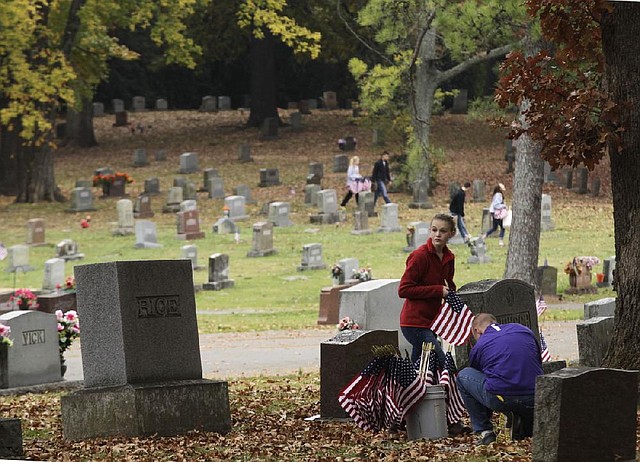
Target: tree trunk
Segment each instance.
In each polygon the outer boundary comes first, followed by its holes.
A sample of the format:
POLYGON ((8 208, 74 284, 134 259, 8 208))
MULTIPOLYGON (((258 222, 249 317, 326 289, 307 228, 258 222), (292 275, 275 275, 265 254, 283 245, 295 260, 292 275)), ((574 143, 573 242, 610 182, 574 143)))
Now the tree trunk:
POLYGON ((65 141, 71 142, 81 147, 92 147, 97 145, 93 124, 93 104, 91 98, 83 97, 81 101, 82 105, 80 112, 70 109, 67 115, 67 129, 65 141))
POLYGON ((47 142, 37 146, 20 146, 18 150, 17 176, 18 186, 18 194, 15 202, 34 203, 41 201, 64 201, 64 197, 62 196, 55 183, 54 167, 54 154, 47 142))
MULTIPOLYGON (((18 140, 17 130, 9 130, 6 125, 0 123, 0 195, 13 196, 17 195, 17 180, 16 176, 17 168, 17 157, 16 159, 18 140)), ((0 98, 0 108, 6 107, 6 99, 0 98)))
POLYGON ((544 162, 540 155, 540 146, 524 133, 516 142, 516 156, 512 205, 513 218, 509 234, 509 242, 504 277, 519 279, 536 286, 535 275, 538 264, 541 221, 541 201, 544 167, 544 162))
POLYGON ((625 130, 621 133, 622 141, 622 152, 610 149, 612 192, 613 196, 616 263, 614 282, 617 292, 614 330, 609 349, 603 361, 607 367, 630 369, 640 369, 640 266, 640 233, 634 232, 640 222, 640 181, 640 88, 640 43, 637 39, 640 34, 640 4, 615 2, 613 13, 605 16, 601 24, 605 67, 605 87, 614 101, 623 104, 625 130))
POLYGON ((269 32, 265 30, 263 39, 258 39, 252 36, 250 47, 251 73, 251 107, 248 125, 252 127, 260 127, 266 118, 274 117, 279 118, 277 107, 277 93, 275 59, 274 50, 274 38, 269 32))

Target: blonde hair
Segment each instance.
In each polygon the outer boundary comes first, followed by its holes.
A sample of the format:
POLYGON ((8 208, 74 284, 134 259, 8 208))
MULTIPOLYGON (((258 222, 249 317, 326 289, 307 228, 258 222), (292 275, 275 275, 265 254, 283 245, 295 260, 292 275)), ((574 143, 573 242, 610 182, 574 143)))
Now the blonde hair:
POLYGON ((357 156, 353 156, 350 160, 350 165, 356 165, 354 164, 359 163, 359 157, 357 156))

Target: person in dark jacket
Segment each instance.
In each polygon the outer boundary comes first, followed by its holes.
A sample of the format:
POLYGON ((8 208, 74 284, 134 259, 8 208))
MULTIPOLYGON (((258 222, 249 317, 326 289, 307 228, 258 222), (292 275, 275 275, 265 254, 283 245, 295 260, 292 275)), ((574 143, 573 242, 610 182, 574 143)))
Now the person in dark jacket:
POLYGON ((498 324, 495 317, 488 313, 480 313, 474 319, 472 326, 472 333, 476 343, 471 350, 469 361, 470 366, 461 370, 457 377, 458 388, 468 411, 473 429, 479 436, 477 445, 485 445, 494 442, 496 438, 491 419, 494 411, 513 414, 512 426, 519 429, 518 438, 531 436, 533 428, 534 398, 536 377, 543 373, 542 368, 540 347, 534 333, 528 328, 518 323, 498 324))
POLYGON ((379 160, 375 162, 372 175, 372 182, 376 187, 374 195, 374 202, 373 200, 374 207, 379 196, 381 195, 386 204, 391 202, 388 196, 387 189, 387 185, 391 183, 391 179, 389 165, 389 155, 387 151, 384 151, 379 160))
POLYGON ((472 185, 467 181, 456 193, 452 198, 449 207, 451 213, 456 216, 457 220, 457 228, 465 242, 469 241, 470 237, 465 225, 464 218, 465 214, 464 210, 466 190, 472 185))

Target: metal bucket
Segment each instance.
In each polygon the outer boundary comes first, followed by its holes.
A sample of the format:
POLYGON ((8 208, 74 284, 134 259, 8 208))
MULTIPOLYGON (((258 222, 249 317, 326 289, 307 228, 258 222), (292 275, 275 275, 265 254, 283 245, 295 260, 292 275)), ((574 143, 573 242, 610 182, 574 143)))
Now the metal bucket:
POLYGON ((406 417, 406 421, 407 435, 409 440, 424 439, 436 439, 446 437, 448 433, 446 418, 446 395, 444 385, 427 386, 427 392, 422 401, 414 405, 406 417))

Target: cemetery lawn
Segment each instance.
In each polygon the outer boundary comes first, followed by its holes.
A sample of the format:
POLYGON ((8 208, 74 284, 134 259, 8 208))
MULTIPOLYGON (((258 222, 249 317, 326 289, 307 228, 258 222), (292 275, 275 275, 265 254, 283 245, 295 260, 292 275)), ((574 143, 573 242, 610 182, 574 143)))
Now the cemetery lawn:
MULTIPOLYGON (((369 218, 370 235, 352 236, 354 200, 347 205, 348 222, 338 225, 311 225, 309 216, 316 211, 304 204, 304 190, 309 162, 322 162, 324 169, 323 187, 337 189, 339 200, 344 193, 344 173, 332 173, 338 138, 350 135, 357 137, 361 171, 367 175, 384 148, 397 155, 399 143, 388 133, 386 146, 372 146, 371 127, 355 125, 349 111, 316 111, 303 118, 304 130, 296 132, 282 126, 278 140, 261 141, 258 130, 243 127, 249 114, 236 111, 213 113, 190 111, 151 112, 131 114, 133 121, 145 125, 144 133, 131 134, 127 127, 112 128, 112 116, 94 119, 99 146, 87 150, 65 145, 56 152, 56 179, 63 193, 69 197, 77 179, 91 180, 94 169, 105 166, 128 173, 135 181, 126 188, 131 200, 143 191, 145 178, 159 177, 162 194, 151 198, 161 249, 134 249, 135 236, 114 236, 117 198, 99 199, 99 188, 93 188, 95 212, 67 214, 68 203, 15 204, 12 197, 0 197, 1 241, 6 247, 26 242, 26 222, 34 217, 45 219, 47 246, 30 248, 30 263, 36 271, 14 274, 0 271, 0 288, 42 288, 44 262, 56 254, 52 246, 68 237, 76 241, 85 259, 66 263, 66 275, 72 275, 73 265, 119 260, 180 258, 182 245, 197 244, 200 270, 193 273, 196 286, 208 281, 207 260, 212 253, 228 253, 235 287, 221 291, 198 291, 196 297, 200 333, 309 328, 316 325, 321 287, 332 285, 328 269, 299 272, 303 244, 322 243, 323 258, 328 267, 345 257, 357 257, 361 267, 370 267, 374 278, 400 278, 406 260, 404 232, 378 233, 379 217, 369 218), (198 152, 200 171, 211 166, 219 170, 228 196, 239 183, 248 185, 257 204, 246 206, 250 218, 240 223, 240 241, 236 243, 233 235, 212 234, 211 227, 222 214, 223 199, 208 199, 206 193, 198 193, 201 226, 206 238, 188 242, 176 239, 176 216, 160 212, 174 177, 183 176, 202 186, 203 173, 179 174, 179 155, 184 152, 198 152), (291 202, 292 227, 274 228, 275 255, 253 259, 246 256, 252 244, 252 224, 267 219, 261 212, 262 205, 275 200, 291 202), (259 168, 279 168, 282 186, 259 188, 259 168), (133 154, 135 149, 146 148, 151 165, 134 169, 133 154), (254 162, 238 162, 238 146, 249 142, 254 162), (167 161, 155 161, 154 152, 166 149, 167 161), (90 214, 90 227, 82 229, 79 222, 90 214)), ((492 188, 500 181, 507 186, 506 201, 510 204, 513 190, 512 175, 505 173, 504 140, 500 132, 462 114, 434 117, 433 136, 435 144, 444 148, 444 158, 438 161, 438 183, 432 199, 434 209, 418 210, 407 208, 412 196, 402 192, 390 193, 391 199, 398 203, 401 227, 413 221, 428 221, 435 213, 448 210, 448 184, 483 179, 486 183, 486 201, 471 203, 472 190, 467 193, 466 226, 473 235, 479 235, 482 207, 488 207, 492 188)), ((568 288, 568 276, 563 273, 564 265, 577 255, 592 255, 604 259, 614 254, 613 223, 608 158, 594 172, 602 181, 600 197, 581 195, 547 183, 543 191, 551 195, 555 230, 541 233, 540 263, 558 267, 558 294, 568 288)), ((470 249, 463 245, 451 246, 457 257, 455 280, 458 286, 473 281, 503 277, 507 247, 499 247, 496 239, 487 240, 492 262, 484 265, 466 264, 470 249)), ((600 288, 598 294, 563 296, 561 302, 580 303, 616 294, 600 288)), ((561 316, 582 316, 578 309, 561 316)), ((550 311, 559 300, 549 297, 550 311)), ((289 111, 281 111, 282 119, 287 122, 289 111)))

